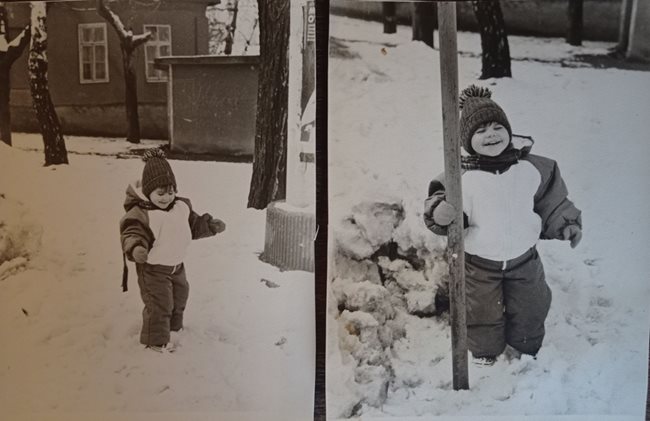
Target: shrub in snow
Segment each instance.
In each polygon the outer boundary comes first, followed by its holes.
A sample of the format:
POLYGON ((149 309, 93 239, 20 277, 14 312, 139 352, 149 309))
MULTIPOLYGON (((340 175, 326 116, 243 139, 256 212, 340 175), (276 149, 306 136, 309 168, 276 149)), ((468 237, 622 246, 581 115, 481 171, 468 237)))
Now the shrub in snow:
POLYGON ((42 228, 33 221, 24 205, 8 199, 2 194, 0 194, 0 277, 4 277, 3 273, 14 270, 19 266, 23 265, 29 258, 35 254, 40 247, 42 232, 42 228))
POLYGON ((334 301, 329 311, 338 324, 338 349, 344 360, 354 360, 354 383, 346 382, 346 386, 352 389, 348 400, 356 400, 342 406, 348 413, 335 415, 348 416, 362 413, 365 406, 378 407, 382 405, 391 386, 416 385, 423 382, 415 369, 396 358, 395 346, 405 338, 408 324, 413 318, 431 317, 440 313, 439 304, 445 301, 448 268, 444 258, 444 242, 426 235, 420 212, 414 210, 415 206, 393 201, 379 202, 358 202, 341 220, 334 230, 335 250, 332 280, 330 286, 330 298, 334 301))

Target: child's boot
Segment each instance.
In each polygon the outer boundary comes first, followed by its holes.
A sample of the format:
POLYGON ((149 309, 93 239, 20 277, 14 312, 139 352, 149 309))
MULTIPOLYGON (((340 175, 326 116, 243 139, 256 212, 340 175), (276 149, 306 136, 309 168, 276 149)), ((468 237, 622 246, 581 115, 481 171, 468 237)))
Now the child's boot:
POLYGON ((485 356, 481 357, 473 357, 472 361, 475 366, 480 367, 484 367, 493 366, 496 362, 497 358, 494 356, 485 356))

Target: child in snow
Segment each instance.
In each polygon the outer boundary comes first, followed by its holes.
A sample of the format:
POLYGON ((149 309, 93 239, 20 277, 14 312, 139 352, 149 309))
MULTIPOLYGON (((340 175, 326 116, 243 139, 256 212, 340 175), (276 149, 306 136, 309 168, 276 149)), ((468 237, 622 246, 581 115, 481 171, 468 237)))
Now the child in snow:
MULTIPOLYGON (((532 139, 526 138, 522 145, 513 145, 511 126, 502 108, 492 100, 490 90, 472 85, 461 93, 460 139, 468 155, 462 157, 463 202, 468 346, 477 364, 492 365, 508 344, 521 353, 535 356, 542 344, 545 332, 544 324, 551 302, 551 292, 545 280, 543 266, 536 249, 537 239, 552 239, 569 240, 572 248, 578 245, 582 236, 581 213, 567 197, 568 192, 555 160, 531 154, 532 139)), ((444 174, 430 183, 423 217, 428 228, 436 234, 444 235, 455 214, 454 208, 445 200, 444 174)))
MULTIPOLYGON (((135 262, 141 296, 145 306, 140 341, 146 348, 159 352, 172 351, 166 347, 170 340, 170 331, 180 331, 183 327, 183 314, 188 297, 189 285, 186 279, 183 261, 190 240, 213 236, 225 230, 225 223, 206 213, 201 216, 194 212, 188 199, 176 196, 177 190, 176 180, 171 168, 161 149, 146 151, 143 157, 145 164, 141 180, 128 186, 124 206, 126 213, 120 221, 121 243, 125 258, 135 262)), ((126 291, 127 272, 124 264, 123 290, 126 291)))

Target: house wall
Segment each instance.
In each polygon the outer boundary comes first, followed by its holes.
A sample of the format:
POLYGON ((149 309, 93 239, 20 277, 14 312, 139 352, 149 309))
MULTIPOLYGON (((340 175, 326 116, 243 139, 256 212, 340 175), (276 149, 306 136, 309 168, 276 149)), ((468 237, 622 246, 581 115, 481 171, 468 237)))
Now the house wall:
MULTIPOLYGON (((124 79, 122 67, 122 55, 119 45, 119 37, 107 22, 109 81, 105 83, 81 84, 79 73, 78 23, 106 23, 104 19, 97 14, 94 1, 53 4, 48 10, 48 47, 50 92, 65 134, 124 136, 126 132, 126 120, 124 108, 124 79)), ((142 11, 122 10, 111 4, 126 26, 131 26, 135 33, 142 33, 144 24, 171 24, 172 55, 187 55, 208 54, 208 24, 205 15, 205 2, 180 2, 173 3, 153 11, 142 11)), ((165 82, 147 82, 145 75, 145 55, 143 46, 135 50, 134 57, 136 68, 141 133, 144 138, 168 138, 166 101, 167 89, 165 82)), ((31 107, 27 70, 27 52, 12 67, 11 81, 12 129, 18 131, 37 131, 36 119, 31 107)), ((29 21, 29 4, 10 5, 12 10, 9 20, 14 33, 29 21)))
MULTIPOLYGON (((568 21, 567 14, 568 4, 567 0, 501 0, 501 5, 508 33, 522 35, 534 35, 552 37, 562 37, 566 35, 568 21)), ((623 0, 584 0, 583 12, 584 38, 590 40, 617 41, 621 2, 623 0)), ((374 20, 382 20, 382 9, 381 2, 373 1, 339 0, 330 0, 331 13, 374 20)), ((458 1, 458 29, 463 30, 477 31, 477 24, 470 1, 458 1)), ((404 24, 410 24, 411 5, 403 2, 397 4, 397 13, 398 21, 404 24)))

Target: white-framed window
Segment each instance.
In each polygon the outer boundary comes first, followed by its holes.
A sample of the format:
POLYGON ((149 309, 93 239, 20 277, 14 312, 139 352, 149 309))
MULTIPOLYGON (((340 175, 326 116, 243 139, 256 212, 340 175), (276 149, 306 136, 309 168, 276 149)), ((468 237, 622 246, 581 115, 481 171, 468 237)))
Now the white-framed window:
POLYGON ((107 31, 106 23, 87 23, 83 24, 78 24, 79 69, 79 75, 80 83, 104 83, 109 81, 108 66, 107 31))
POLYGON ((143 25, 144 32, 151 32, 152 35, 145 45, 145 64, 146 78, 147 82, 167 82, 167 72, 154 68, 154 62, 155 58, 168 56, 172 56, 171 45, 171 25, 143 25))

